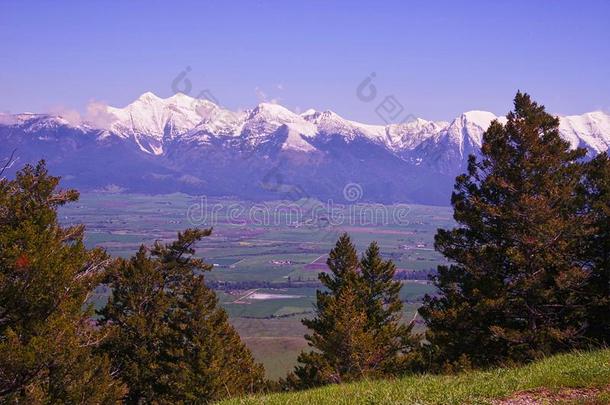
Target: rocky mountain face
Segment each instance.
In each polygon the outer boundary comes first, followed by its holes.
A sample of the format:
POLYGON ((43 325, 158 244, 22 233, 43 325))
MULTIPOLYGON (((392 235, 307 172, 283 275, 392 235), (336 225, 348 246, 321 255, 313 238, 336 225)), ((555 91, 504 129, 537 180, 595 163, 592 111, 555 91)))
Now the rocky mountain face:
MULTIPOLYGON (((250 110, 234 112, 206 101, 179 94, 163 99, 151 93, 146 93, 124 108, 106 107, 94 122, 70 122, 59 116, 39 114, 0 115, 0 157, 8 156, 15 149, 19 160, 12 170, 27 162, 46 159, 52 172, 62 176, 65 185, 87 190, 157 193, 178 192, 214 196, 232 196, 248 199, 295 199, 306 197, 345 202, 344 186, 355 182, 362 190, 361 201, 421 203, 447 205, 455 176, 464 170, 468 155, 479 152, 483 134, 493 119, 506 120, 484 111, 469 111, 449 122, 418 119, 401 124, 369 125, 347 120, 331 111, 307 111, 299 115, 277 104, 263 103, 250 110)), ((582 115, 560 117, 560 132, 572 145, 586 148, 591 156, 610 148, 610 115, 603 112, 593 112, 582 115)))

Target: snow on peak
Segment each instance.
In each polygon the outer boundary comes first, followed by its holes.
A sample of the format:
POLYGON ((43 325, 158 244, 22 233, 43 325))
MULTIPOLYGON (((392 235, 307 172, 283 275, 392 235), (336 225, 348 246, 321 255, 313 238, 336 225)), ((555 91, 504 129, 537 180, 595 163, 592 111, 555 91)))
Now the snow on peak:
MULTIPOLYGON (((281 149, 308 152, 315 150, 314 143, 309 142, 316 137, 342 137, 347 143, 359 139, 365 139, 383 147, 398 155, 402 155, 416 149, 445 148, 455 149, 461 156, 482 145, 482 136, 494 119, 505 124, 507 118, 485 111, 475 110, 464 112, 450 123, 442 121, 428 121, 420 118, 399 124, 381 125, 370 125, 346 119, 331 110, 319 111, 310 108, 300 115, 276 103, 262 103, 251 109, 239 112, 234 112, 223 108, 208 100, 195 98, 183 93, 177 93, 164 99, 151 92, 146 92, 123 108, 101 106, 105 124, 99 127, 93 122, 71 125, 68 120, 56 115, 34 114, 0 114, 0 125, 21 125, 28 131, 69 125, 84 130, 101 129, 101 138, 112 136, 133 140, 144 152, 155 155, 163 155, 166 142, 178 138, 185 141, 206 144, 215 139, 222 144, 238 145, 242 142, 254 146, 264 144, 282 127, 286 127, 287 137, 281 149)), ((592 154, 610 149, 610 115, 602 110, 584 114, 560 117, 560 134, 574 146, 586 147, 592 154)))
POLYGON ((311 108, 309 109, 308 109, 302 113, 300 115, 304 118, 311 116, 317 113, 317 111, 315 109, 311 108))
POLYGON ((393 150, 398 151, 411 150, 415 148, 425 141, 435 137, 449 126, 449 123, 444 121, 429 121, 419 118, 403 123, 388 125, 388 135, 389 147, 393 150))
POLYGON ((192 97, 185 94, 181 92, 178 92, 173 95, 167 98, 167 99, 171 100, 175 100, 178 101, 182 100, 191 101, 196 99, 192 97))
POLYGON ((290 111, 290 110, 283 106, 279 104, 271 102, 260 102, 255 109, 263 110, 268 111, 274 113, 286 113, 295 114, 290 111))
POLYGON ((386 127, 379 125, 371 125, 345 119, 333 111, 327 110, 321 112, 309 109, 306 113, 301 115, 305 120, 315 125, 320 133, 328 135, 339 135, 344 137, 347 141, 351 141, 359 137, 364 137, 379 143, 384 143, 386 138, 386 127))
POLYGON ((579 115, 560 117, 560 123, 559 130, 562 137, 570 142, 573 147, 583 146, 596 153, 607 151, 610 147, 610 115, 601 111, 596 111, 579 115))
POLYGON ((155 94, 149 91, 144 93, 137 98, 137 100, 145 102, 156 102, 161 100, 163 99, 159 97, 155 94))
POLYGON ((64 127, 68 127, 82 131, 92 128, 86 125, 78 125, 72 118, 68 119, 62 115, 56 114, 34 113, 28 112, 26 113, 13 114, 7 113, 0 113, 0 125, 7 126, 11 126, 15 125, 21 127, 27 132, 33 132, 54 129, 64 127))
POLYGON ((251 117, 255 117, 259 116, 264 119, 268 119, 273 120, 277 122, 289 122, 296 121, 301 119, 301 117, 288 109, 278 104, 265 102, 261 103, 251 110, 250 115, 251 117))
POLYGON ((481 147, 483 134, 487 130, 492 121, 496 119, 501 121, 506 120, 498 117, 492 113, 486 111, 472 110, 462 114, 450 124, 446 131, 446 135, 449 142, 458 145, 460 154, 464 154, 465 142, 469 143, 473 147, 481 147))
POLYGON ((317 149, 303 138, 301 128, 296 128, 292 126, 288 125, 287 137, 281 147, 282 150, 290 150, 302 152, 312 152, 317 149))
POLYGON ((194 98, 182 93, 177 93, 170 97, 163 99, 150 92, 146 92, 124 108, 107 107, 107 112, 116 118, 111 126, 110 131, 124 138, 133 137, 142 150, 148 153, 158 155, 163 153, 163 140, 167 138, 171 139, 190 130, 212 114, 214 110, 218 108, 215 104, 207 100, 194 98))
POLYGON ((464 123, 468 123, 476 125, 485 130, 487 129, 493 120, 499 118, 491 112, 477 110, 468 111, 463 113, 460 118, 464 123))
MULTIPOLYGON (((315 126, 308 122, 299 115, 278 104, 268 103, 262 103, 253 109, 246 112, 242 128, 242 133, 245 138, 247 143, 253 146, 263 143, 268 137, 271 134, 278 130, 281 126, 285 125, 289 131, 311 137, 317 133, 315 126)), ((296 137, 294 142, 297 142, 296 137)))

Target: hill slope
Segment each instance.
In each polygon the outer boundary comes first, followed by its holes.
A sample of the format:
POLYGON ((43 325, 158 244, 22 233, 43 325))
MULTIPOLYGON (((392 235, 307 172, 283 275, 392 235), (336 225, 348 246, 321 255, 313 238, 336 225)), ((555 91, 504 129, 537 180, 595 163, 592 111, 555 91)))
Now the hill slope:
POLYGON ((329 386, 314 390, 235 399, 223 402, 223 404, 249 404, 330 403, 334 404, 375 403, 461 404, 468 403, 512 403, 509 398, 532 399, 536 402, 514 402, 518 403, 545 403, 544 399, 554 404, 559 399, 582 399, 584 394, 588 400, 595 399, 600 402, 586 402, 590 403, 605 403, 610 401, 610 350, 558 355, 520 368, 502 369, 485 372, 472 372, 449 376, 424 375, 408 377, 392 381, 370 381, 351 384, 329 386), (527 390, 527 394, 516 394, 527 390), (572 390, 575 388, 585 388, 582 390, 572 390))

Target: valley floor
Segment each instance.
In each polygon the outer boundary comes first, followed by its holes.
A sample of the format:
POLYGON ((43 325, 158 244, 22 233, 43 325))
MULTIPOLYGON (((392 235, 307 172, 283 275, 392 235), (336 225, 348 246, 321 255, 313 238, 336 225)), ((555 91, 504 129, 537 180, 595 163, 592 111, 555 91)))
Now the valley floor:
MULTIPOLYGON (((326 269, 326 257, 341 233, 349 232, 361 252, 375 239, 381 247, 384 257, 392 259, 402 274, 420 271, 419 280, 404 280, 400 298, 405 302, 405 320, 411 320, 424 295, 434 293, 434 287, 425 281, 426 272, 447 261, 432 248, 436 229, 454 226, 450 207, 411 205, 402 222, 384 224, 397 207, 365 204, 334 210, 340 220, 328 227, 298 223, 297 219, 310 215, 308 206, 296 201, 269 201, 262 203, 229 199, 202 198, 183 194, 155 195, 98 193, 83 193, 78 202, 61 208, 60 219, 64 225, 86 224, 85 244, 89 247, 104 247, 112 256, 131 257, 142 243, 150 244, 157 240, 172 241, 178 232, 193 226, 206 227, 213 226, 214 232, 197 247, 197 253, 215 268, 206 275, 206 280, 215 285, 220 304, 228 312, 231 321, 258 361, 264 364, 268 379, 282 378, 294 368, 298 354, 308 346, 303 336, 307 331, 300 319, 311 315, 319 287, 318 273, 326 269), (242 207, 245 213, 262 209, 270 219, 265 223, 256 222, 246 214, 237 219, 229 215, 229 207, 242 207), (194 207, 199 216, 195 218, 189 215, 194 207), (228 289, 226 283, 231 283, 235 286, 228 289)), ((107 288, 100 288, 91 299, 98 310, 104 305, 110 292, 107 288)))
POLYGON ((340 385, 334 385, 312 390, 232 399, 222 404, 352 404, 356 403, 377 404, 543 404, 547 403, 582 404, 601 404, 610 403, 610 349, 598 351, 575 353, 554 356, 523 367, 472 372, 444 376, 430 375, 412 376, 394 380, 370 381, 340 385))

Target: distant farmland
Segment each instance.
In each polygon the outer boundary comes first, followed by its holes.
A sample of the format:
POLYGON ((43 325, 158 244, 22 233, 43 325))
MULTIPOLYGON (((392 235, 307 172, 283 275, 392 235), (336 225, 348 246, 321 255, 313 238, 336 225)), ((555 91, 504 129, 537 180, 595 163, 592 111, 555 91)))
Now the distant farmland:
MULTIPOLYGON (((379 243, 384 257, 392 259, 406 280, 411 273, 424 274, 445 260, 432 249, 434 232, 440 227, 453 226, 450 208, 416 205, 410 206, 406 221, 375 226, 370 224, 370 217, 362 227, 350 216, 366 210, 366 203, 342 211, 344 223, 331 226, 294 221, 287 217, 286 206, 295 202, 265 202, 268 218, 266 224, 247 218, 234 218, 222 207, 241 206, 246 211, 256 203, 225 199, 205 200, 209 207, 216 207, 215 216, 208 216, 207 221, 194 220, 187 214, 201 202, 201 198, 180 194, 146 196, 148 195, 92 193, 82 195, 79 202, 62 208, 60 212, 61 220, 64 224, 84 223, 87 229, 85 242, 89 246, 103 246, 113 255, 127 257, 133 254, 141 243, 150 244, 157 240, 168 241, 175 237, 176 232, 192 226, 214 226, 214 233, 198 246, 197 254, 215 266, 205 279, 215 285, 230 285, 234 287, 217 290, 220 302, 228 312, 232 321, 257 358, 265 363, 270 377, 275 378, 282 376, 294 366, 298 352, 306 347, 303 335, 305 331, 299 320, 312 312, 316 289, 318 272, 327 270, 326 261, 328 252, 342 232, 349 232, 360 252, 374 239, 379 243)), ((434 292, 433 287, 425 282, 405 282, 400 295, 406 303, 405 320, 411 320, 424 294, 434 292)), ((108 293, 107 289, 99 289, 94 298, 97 306, 103 305, 108 293)), ((387 206, 387 212, 392 212, 393 206, 387 206)), ((296 208, 305 206, 300 202, 296 208)))

